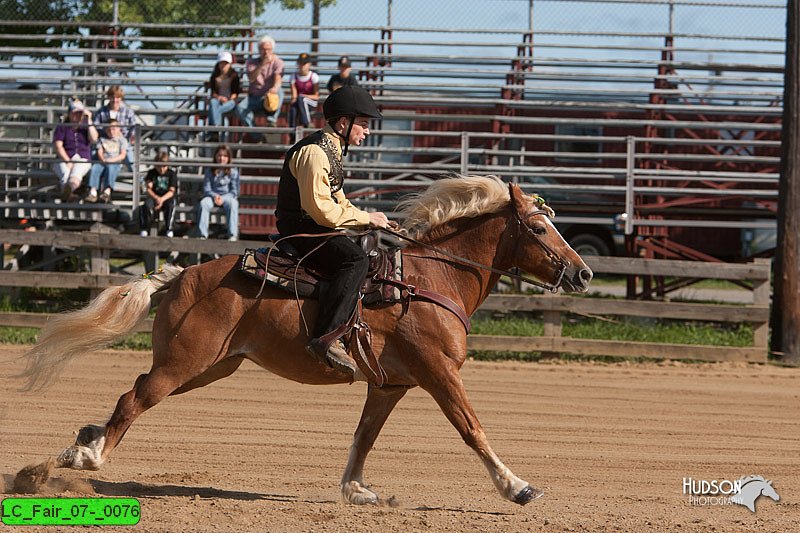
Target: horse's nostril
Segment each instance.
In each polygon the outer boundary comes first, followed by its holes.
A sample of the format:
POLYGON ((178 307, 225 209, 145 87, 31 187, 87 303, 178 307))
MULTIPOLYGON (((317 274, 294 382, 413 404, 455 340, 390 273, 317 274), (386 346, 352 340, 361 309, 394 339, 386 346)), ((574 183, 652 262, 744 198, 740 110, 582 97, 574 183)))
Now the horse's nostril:
POLYGON ((582 269, 579 273, 580 279, 587 283, 592 280, 593 275, 592 271, 588 269, 582 269))

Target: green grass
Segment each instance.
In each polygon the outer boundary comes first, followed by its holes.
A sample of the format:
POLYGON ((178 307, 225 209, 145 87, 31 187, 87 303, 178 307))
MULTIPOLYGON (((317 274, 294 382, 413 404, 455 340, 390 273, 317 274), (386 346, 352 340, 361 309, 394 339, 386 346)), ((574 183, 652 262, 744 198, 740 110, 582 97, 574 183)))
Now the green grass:
MULTIPOLYGON (((587 318, 568 318, 563 321, 562 335, 566 337, 590 339, 741 347, 752 345, 752 326, 748 324, 723 325, 708 323, 632 318, 613 321, 587 318)), ((541 319, 515 316, 500 318, 477 318, 472 321, 472 333, 481 335, 538 336, 543 334, 543 325, 541 319)), ((38 328, 0 327, 0 343, 11 344, 34 344, 38 328)), ((472 357, 482 360, 537 360, 542 357, 540 353, 469 351, 472 357)), ((150 333, 133 333, 111 347, 117 349, 151 351, 150 333)), ((630 360, 630 358, 593 357, 588 359, 607 361, 630 360)), ((587 357, 561 355, 563 359, 587 359, 587 357)))
MULTIPOLYGON (((743 347, 752 345, 753 332, 751 324, 722 325, 700 322, 688 322, 631 318, 611 321, 605 320, 580 318, 563 320, 561 334, 565 337, 606 340, 743 347)), ((542 335, 544 328, 541 320, 523 317, 511 317, 501 318, 478 318, 472 321, 472 333, 482 335, 537 336, 542 335)), ((475 359, 492 361, 497 360, 537 361, 542 359, 542 354, 538 352, 482 351, 470 351, 469 355, 475 359)), ((599 356, 584 356, 561 354, 559 358, 563 360, 591 360, 607 362, 632 361, 644 361, 649 359, 642 358, 599 356)))
MULTIPOLYGON (((563 322, 562 335, 566 337, 611 340, 708 345, 718 345, 739 347, 752 345, 752 327, 748 324, 739 324, 729 327, 725 327, 707 323, 642 319, 602 320, 594 319, 570 319, 563 322)), ((472 332, 476 334, 489 335, 536 336, 544 334, 541 320, 519 317, 509 317, 500 319, 494 318, 475 319, 472 323, 472 332)))
MULTIPOLYGON (((0 344, 34 344, 39 333, 39 328, 13 327, 0 326, 0 344)), ((112 345, 112 348, 127 350, 143 350, 147 351, 151 350, 151 337, 150 333, 134 333, 127 336, 120 341, 112 345)))
POLYGON ((7 344, 33 344, 35 341, 39 331, 37 328, 30 328, 12 327, 0 326, 0 343, 7 344))

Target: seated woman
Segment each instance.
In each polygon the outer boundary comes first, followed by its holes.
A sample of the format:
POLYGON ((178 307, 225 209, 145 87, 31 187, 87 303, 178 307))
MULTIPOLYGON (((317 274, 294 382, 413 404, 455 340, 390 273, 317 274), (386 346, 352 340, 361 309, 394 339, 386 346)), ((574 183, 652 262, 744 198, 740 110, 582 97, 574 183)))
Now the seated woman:
POLYGON ((238 238, 238 211, 239 177, 238 169, 231 166, 232 160, 231 149, 226 145, 220 145, 215 149, 213 167, 206 167, 204 178, 204 195, 198 206, 198 229, 201 239, 209 238, 209 222, 211 210, 215 207, 222 207, 228 222, 228 239, 235 242, 238 238))
POLYGON ((298 58, 297 63, 297 71, 293 74, 291 82, 291 92, 292 96, 289 113, 289 127, 296 127, 300 123, 303 127, 308 127, 311 121, 311 113, 318 107, 319 93, 319 75, 311 70, 311 59, 307 53, 301 53, 298 58))
MULTIPOLYGON (((208 126, 223 126, 223 116, 235 112, 237 103, 236 101, 241 89, 239 76, 232 66, 233 58, 230 52, 220 52, 217 57, 217 61, 209 81, 209 86, 211 93, 208 109, 208 126)), ((209 134, 209 139, 218 141, 225 136, 216 131, 209 134)))

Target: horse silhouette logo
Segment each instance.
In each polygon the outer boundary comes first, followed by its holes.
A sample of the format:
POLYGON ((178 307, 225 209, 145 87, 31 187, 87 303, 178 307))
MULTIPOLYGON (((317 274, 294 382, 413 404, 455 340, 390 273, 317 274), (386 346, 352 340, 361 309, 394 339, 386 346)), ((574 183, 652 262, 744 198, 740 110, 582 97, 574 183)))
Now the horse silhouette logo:
POLYGON ((735 503, 747 507, 751 512, 755 512, 755 503, 758 498, 763 495, 777 501, 781 498, 772 486, 772 481, 766 480, 761 476, 748 476, 741 478, 738 482, 741 488, 738 494, 732 495, 730 498, 731 503, 735 503))

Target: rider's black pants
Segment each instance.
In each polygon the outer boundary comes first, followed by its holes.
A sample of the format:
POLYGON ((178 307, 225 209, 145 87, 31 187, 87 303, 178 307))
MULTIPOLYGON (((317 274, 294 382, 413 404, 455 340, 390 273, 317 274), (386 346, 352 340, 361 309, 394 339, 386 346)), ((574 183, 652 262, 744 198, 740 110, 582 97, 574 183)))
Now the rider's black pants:
MULTIPOLYGON (((364 250, 349 238, 342 235, 330 238, 318 249, 311 254, 305 261, 322 271, 333 275, 333 279, 320 285, 319 310, 313 331, 313 337, 318 338, 336 329, 350 318, 357 303, 358 294, 369 267, 369 261, 364 250)), ((329 228, 321 227, 309 219, 287 231, 279 223, 279 229, 282 235, 301 233, 321 233, 334 231, 329 228)), ((293 239, 287 239, 303 256, 325 240, 325 237, 317 238, 298 237, 293 239)))

